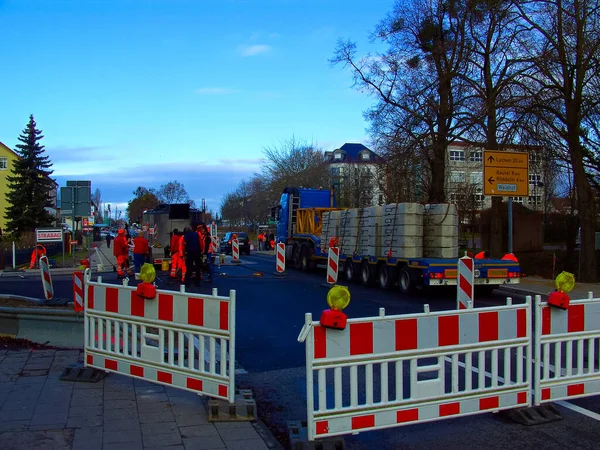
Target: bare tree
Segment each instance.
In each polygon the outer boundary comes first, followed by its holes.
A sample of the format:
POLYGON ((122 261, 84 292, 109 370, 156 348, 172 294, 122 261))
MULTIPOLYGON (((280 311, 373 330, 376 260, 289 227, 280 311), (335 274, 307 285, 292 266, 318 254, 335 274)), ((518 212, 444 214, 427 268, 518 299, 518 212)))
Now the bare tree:
POLYGON ((528 73, 532 103, 537 116, 553 134, 559 137, 565 156, 573 171, 573 177, 577 198, 577 206, 581 229, 581 281, 591 281, 597 278, 594 245, 594 235, 597 209, 586 163, 590 161, 592 146, 585 136, 585 127, 598 112, 599 100, 597 89, 600 75, 600 2, 596 0, 538 0, 517 2, 516 6, 529 33, 522 47, 530 53, 535 69, 528 73))
POLYGON ((189 196, 183 184, 175 180, 162 185, 156 192, 156 194, 160 202, 170 204, 185 203, 189 203, 194 201, 190 200, 189 196))

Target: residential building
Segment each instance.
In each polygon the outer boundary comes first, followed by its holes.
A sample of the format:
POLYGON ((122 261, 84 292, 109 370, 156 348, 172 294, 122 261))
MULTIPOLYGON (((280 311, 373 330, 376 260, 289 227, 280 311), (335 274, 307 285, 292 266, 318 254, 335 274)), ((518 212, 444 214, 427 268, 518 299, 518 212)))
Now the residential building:
POLYGON ((330 173, 331 184, 334 188, 339 206, 346 207, 365 207, 383 204, 384 200, 381 175, 384 159, 362 144, 358 143, 346 143, 339 148, 325 153, 330 173))
MULTIPOLYGON (((483 172, 484 168, 483 153, 486 144, 474 144, 458 141, 449 145, 447 151, 447 169, 448 173, 446 187, 446 192, 448 201, 456 204, 463 209, 469 209, 478 210, 491 208, 491 196, 483 196, 483 172)), ((544 207, 545 193, 541 152, 541 148, 530 146, 505 146, 499 150, 522 152, 527 152, 529 160, 529 197, 513 197, 513 202, 521 204, 533 210, 542 211, 544 207)))
POLYGON ((4 233, 6 226, 6 221, 5 216, 8 205, 6 196, 8 192, 8 182, 7 177, 11 175, 11 170, 15 162, 19 157, 15 152, 1 142, 0 143, 0 227, 4 233))

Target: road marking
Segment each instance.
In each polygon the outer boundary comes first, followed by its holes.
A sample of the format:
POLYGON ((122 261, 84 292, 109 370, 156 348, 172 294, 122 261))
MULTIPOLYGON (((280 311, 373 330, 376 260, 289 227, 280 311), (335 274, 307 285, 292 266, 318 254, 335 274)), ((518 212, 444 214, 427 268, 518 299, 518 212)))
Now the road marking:
MULTIPOLYGON (((591 418, 595 420, 600 421, 600 414, 594 412, 579 406, 573 404, 563 400, 559 401, 555 401, 554 403, 571 410, 591 418)), ((466 364, 458 360, 457 363, 461 368, 466 369, 466 364)), ((472 371, 475 373, 479 374, 479 369, 475 367, 471 367, 472 371)), ((492 374, 486 371, 484 372, 485 376, 492 379, 492 374)), ((500 383, 504 383, 504 378, 500 376, 496 377, 500 383)), ((452 359, 446 355, 445 361, 452 364, 452 359)), ((555 372, 555 367, 552 365, 550 365, 550 370, 555 372)), ((532 395, 534 391, 532 388, 532 395)))

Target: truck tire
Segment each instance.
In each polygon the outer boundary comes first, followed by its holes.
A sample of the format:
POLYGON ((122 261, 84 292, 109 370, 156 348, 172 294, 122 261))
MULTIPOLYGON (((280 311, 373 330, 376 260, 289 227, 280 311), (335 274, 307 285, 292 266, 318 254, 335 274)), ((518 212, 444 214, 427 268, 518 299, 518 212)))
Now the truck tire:
POLYGON ((355 280, 356 274, 355 266, 352 260, 353 259, 348 258, 345 262, 344 270, 345 276, 348 281, 351 281, 355 280))
POLYGON ((311 250, 309 244, 304 243, 300 248, 299 255, 300 253, 299 270, 305 272, 310 272, 313 267, 311 259, 311 250))
POLYGON ((399 286, 402 293, 407 294, 411 294, 415 292, 417 285, 417 278, 415 272, 411 269, 407 267, 403 267, 399 273, 399 286))
POLYGON ((292 250, 292 261, 294 265, 294 267, 298 270, 300 270, 301 247, 300 245, 294 244, 292 250))
POLYGON ((361 270, 360 275, 362 284, 368 287, 373 285, 373 282, 375 278, 375 269, 367 260, 363 260, 361 264, 361 270))
POLYGON ((388 266, 388 265, 384 263, 379 265, 378 270, 378 282, 381 289, 387 290, 391 289, 394 285, 396 281, 396 268, 392 266, 388 266))

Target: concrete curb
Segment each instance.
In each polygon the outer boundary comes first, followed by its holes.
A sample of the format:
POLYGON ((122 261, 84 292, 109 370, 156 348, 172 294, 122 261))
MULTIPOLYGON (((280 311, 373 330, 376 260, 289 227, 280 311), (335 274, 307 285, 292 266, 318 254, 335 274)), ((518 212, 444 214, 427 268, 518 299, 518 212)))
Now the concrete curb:
POLYGON ((500 285, 497 289, 505 292, 511 294, 522 295, 526 296, 530 295, 531 296, 540 295, 543 301, 548 299, 549 293, 545 293, 528 290, 525 288, 500 285))

